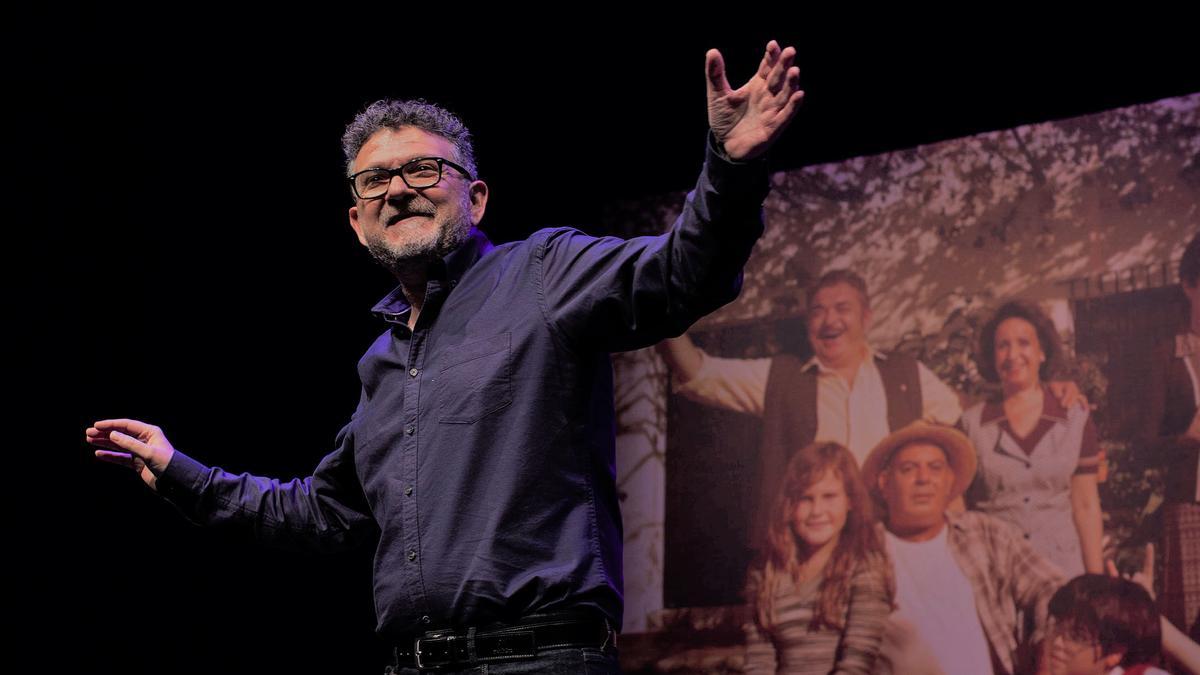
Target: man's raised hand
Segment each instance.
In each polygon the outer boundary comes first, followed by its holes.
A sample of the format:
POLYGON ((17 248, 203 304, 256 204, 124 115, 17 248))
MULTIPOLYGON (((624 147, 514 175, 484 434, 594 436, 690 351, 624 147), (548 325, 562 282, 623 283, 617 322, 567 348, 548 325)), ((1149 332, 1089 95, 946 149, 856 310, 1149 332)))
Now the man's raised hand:
POLYGON ((728 156, 733 160, 746 161, 762 156, 776 140, 792 119, 805 93, 799 89, 799 68, 792 65, 797 50, 790 46, 782 50, 774 39, 767 44, 766 51, 754 77, 734 91, 726 78, 724 61, 719 51, 713 48, 706 55, 706 65, 709 125, 728 156))

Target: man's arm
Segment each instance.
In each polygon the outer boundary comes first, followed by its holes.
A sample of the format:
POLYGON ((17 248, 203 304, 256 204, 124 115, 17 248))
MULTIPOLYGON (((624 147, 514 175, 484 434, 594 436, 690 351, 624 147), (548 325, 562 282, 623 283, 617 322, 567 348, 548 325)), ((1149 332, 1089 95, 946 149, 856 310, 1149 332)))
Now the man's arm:
POLYGON ((336 450, 322 460, 312 476, 287 482, 246 474, 234 475, 216 467, 210 468, 175 450, 159 427, 131 419, 99 420, 85 432, 85 440, 97 448, 96 458, 134 469, 146 484, 178 508, 192 522, 200 525, 230 527, 250 532, 259 541, 282 548, 331 552, 355 546, 375 525, 354 470, 352 446, 348 445, 349 424, 338 433, 336 450))
POLYGON ((686 334, 678 338, 669 338, 657 344, 656 349, 671 370, 673 392, 700 403, 715 407, 758 416, 763 414, 765 394, 771 363, 770 358, 752 359, 738 359, 715 357, 709 355, 695 345, 686 334))
POLYGON ((761 206, 769 188, 764 162, 758 161, 790 121, 803 94, 797 89, 799 70, 791 65, 795 49, 781 50, 772 40, 756 74, 742 87, 733 91, 725 80, 723 59, 715 49, 707 54, 710 132, 704 169, 671 231, 656 237, 639 237, 624 241, 613 238, 595 238, 567 230, 555 230, 537 242, 541 289, 547 319, 570 346, 616 352, 648 346, 664 338, 681 334, 701 316, 734 299, 740 290, 741 270, 763 228, 761 206))
MULTIPOLYGON (((1166 617, 1160 615, 1160 627, 1162 635, 1162 651, 1173 658, 1193 673, 1200 673, 1200 645, 1181 631, 1166 617)), ((1152 543, 1146 545, 1146 555, 1144 556, 1142 570, 1133 573, 1121 575, 1112 559, 1105 560, 1106 571, 1109 576, 1126 578, 1143 587, 1152 600, 1156 597, 1154 577, 1155 563, 1155 549, 1152 543)))
POLYGON ((691 381, 699 373, 706 355, 701 349, 697 347, 688 335, 684 334, 676 338, 668 338, 655 345, 656 350, 671 371, 674 378, 680 384, 685 384, 691 381))

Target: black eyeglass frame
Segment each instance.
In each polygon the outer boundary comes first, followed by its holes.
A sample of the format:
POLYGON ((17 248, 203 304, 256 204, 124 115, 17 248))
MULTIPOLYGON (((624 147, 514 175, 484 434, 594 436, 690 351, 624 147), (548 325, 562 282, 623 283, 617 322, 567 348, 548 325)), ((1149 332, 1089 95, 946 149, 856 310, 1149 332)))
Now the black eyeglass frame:
POLYGON ((356 183, 356 178, 362 174, 374 172, 387 172, 389 181, 398 175, 410 189, 418 190, 433 187, 440 183, 444 175, 444 167, 449 166, 457 171, 469 180, 473 181, 474 177, 463 166, 441 157, 429 156, 413 158, 399 167, 392 169, 386 169, 378 167, 369 168, 351 175, 347 179, 356 198, 366 201, 384 198, 387 193, 386 189, 379 195, 371 197, 364 197, 359 194, 356 183), (411 185, 403 172, 406 167, 414 163, 431 160, 437 163, 439 172, 436 180, 431 184, 418 187, 411 185))

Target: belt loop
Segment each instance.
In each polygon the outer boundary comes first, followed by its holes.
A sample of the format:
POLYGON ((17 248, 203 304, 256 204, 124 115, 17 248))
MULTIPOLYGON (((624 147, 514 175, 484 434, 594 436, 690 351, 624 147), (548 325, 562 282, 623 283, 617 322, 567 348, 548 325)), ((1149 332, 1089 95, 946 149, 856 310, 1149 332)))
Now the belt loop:
POLYGON ((473 664, 477 662, 477 654, 475 637, 477 628, 473 626, 468 628, 467 635, 467 642, 469 661, 473 664))

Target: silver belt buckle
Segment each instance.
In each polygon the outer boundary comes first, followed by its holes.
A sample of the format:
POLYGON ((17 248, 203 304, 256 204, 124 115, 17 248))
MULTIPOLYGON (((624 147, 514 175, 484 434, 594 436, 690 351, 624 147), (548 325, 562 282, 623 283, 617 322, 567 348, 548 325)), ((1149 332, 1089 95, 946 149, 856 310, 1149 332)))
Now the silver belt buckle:
POLYGON ((414 639, 414 653, 416 665, 418 669, 435 668, 448 665, 454 661, 452 660, 437 664, 423 664, 422 657, 421 644, 423 640, 427 641, 440 640, 447 642, 448 646, 452 646, 452 642, 457 636, 452 633, 448 635, 436 636, 425 636, 414 639))

